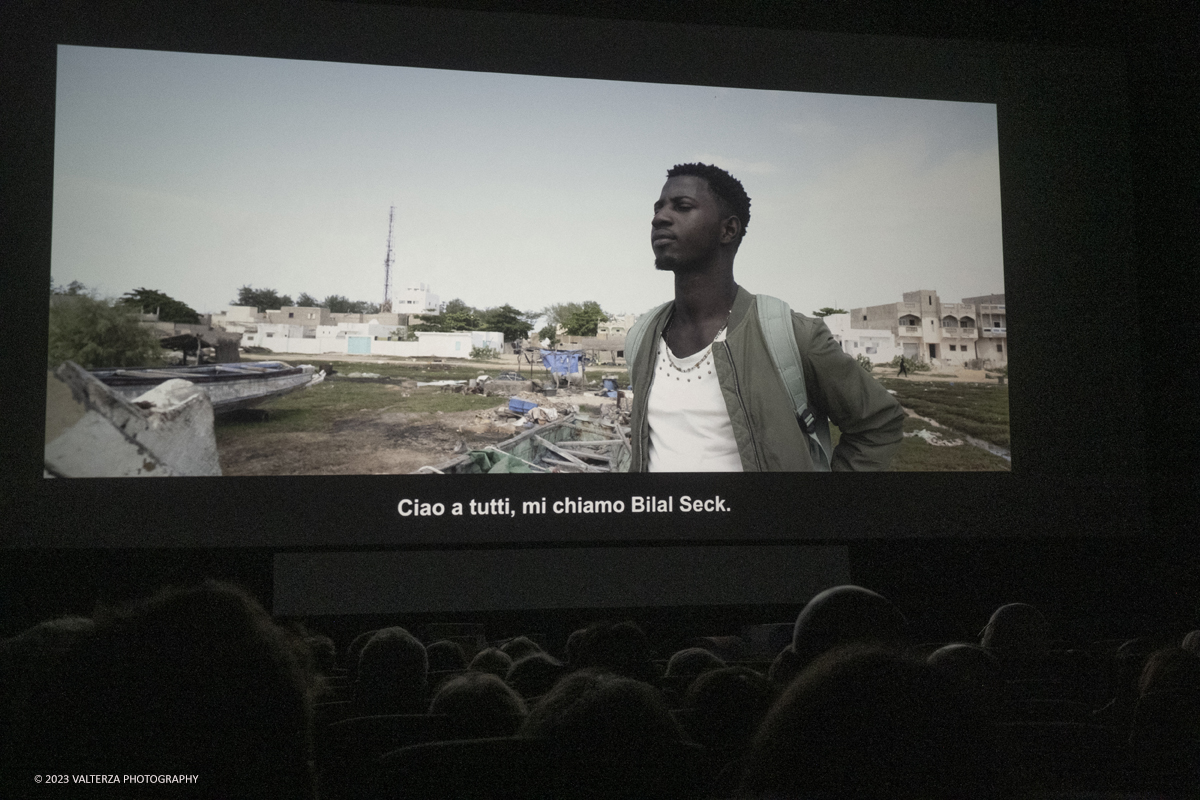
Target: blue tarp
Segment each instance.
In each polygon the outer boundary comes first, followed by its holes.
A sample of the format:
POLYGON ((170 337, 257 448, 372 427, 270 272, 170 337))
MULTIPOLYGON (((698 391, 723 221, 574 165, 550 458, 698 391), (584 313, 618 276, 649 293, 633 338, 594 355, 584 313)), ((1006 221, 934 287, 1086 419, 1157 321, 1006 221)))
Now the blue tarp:
POLYGON ((583 351, 579 350, 563 351, 542 349, 540 352, 543 364, 554 375, 573 373, 579 371, 579 362, 583 355, 583 351))

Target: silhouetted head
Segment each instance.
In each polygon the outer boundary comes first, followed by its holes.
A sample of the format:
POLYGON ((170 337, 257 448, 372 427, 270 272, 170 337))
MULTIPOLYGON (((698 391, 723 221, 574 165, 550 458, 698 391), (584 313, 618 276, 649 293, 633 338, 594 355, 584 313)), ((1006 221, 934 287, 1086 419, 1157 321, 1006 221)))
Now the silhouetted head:
POLYGON ((695 677, 710 670, 719 669, 726 666, 724 661, 706 649, 697 647, 681 650, 673 654, 668 662, 665 675, 669 677, 695 677))
POLYGON ((571 666, 602 669, 643 681, 655 681, 658 676, 653 664, 651 647, 645 633, 632 620, 618 623, 600 622, 589 626, 581 636, 577 650, 577 662, 571 666))
POLYGON ((566 672, 566 668, 556 659, 543 652, 539 652, 528 655, 513 662, 506 675, 505 682, 523 697, 529 699, 542 696, 548 692, 566 672))
POLYGON ((354 703, 379 713, 417 713, 424 708, 428 681, 428 661, 424 646, 403 627, 392 627, 379 630, 374 634, 360 653, 354 691, 354 703))
POLYGON ((349 675, 352 681, 356 678, 359 656, 362 650, 378 630, 370 630, 357 635, 351 642, 347 649, 347 663, 349 675))
POLYGON ((1048 649, 1050 640, 1048 624, 1043 614, 1033 606, 1022 603, 1012 603, 1000 607, 993 613, 981 635, 981 643, 984 648, 1015 653, 1042 653, 1048 649))
POLYGON ((704 672, 693 681, 684 698, 683 707, 692 711, 687 730, 697 742, 707 747, 742 748, 748 746, 754 734, 777 696, 777 690, 766 677, 745 667, 725 667, 704 672))
POLYGON ((460 644, 447 640, 440 640, 432 643, 426 647, 430 671, 446 671, 467 669, 467 661, 464 650, 460 644))
POLYGON ((990 691, 996 690, 1004 682, 1000 663, 992 653, 980 646, 963 643, 945 645, 928 655, 927 662, 973 686, 990 691))
POLYGON ((513 662, 510 656, 496 648, 486 648, 475 655, 469 666, 470 670, 489 673, 503 679, 506 675, 513 662))
POLYGON ((899 645, 905 638, 906 620, 899 610, 888 600, 877 593, 859 586, 845 585, 828 589, 814 596, 800 612, 794 625, 792 644, 779 654, 771 670, 771 680, 783 687, 813 660, 830 649, 852 643, 868 643, 890 646, 899 645))
POLYGON ((566 663, 572 667, 578 666, 579 650, 586 634, 586 629, 577 629, 569 635, 564 648, 566 663))
POLYGON ((1147 659, 1138 684, 1139 696, 1160 692, 1195 692, 1200 690, 1200 657, 1191 651, 1176 647, 1167 647, 1154 652, 1147 659))
POLYGON ((799 675, 767 715, 754 741, 742 785, 742 795, 757 797, 794 797, 809 800, 879 800, 952 800, 991 797, 994 778, 992 763, 994 743, 990 724, 960 685, 926 663, 908 659, 888 649, 852 645, 823 654, 799 675))
POLYGON ((480 738, 514 736, 519 729, 527 713, 526 703, 516 692, 495 675, 481 672, 469 672, 450 680, 440 688, 430 704, 429 713, 445 715, 455 738, 480 738))
POLYGON ((514 662, 528 655, 543 652, 543 650, 537 643, 525 636, 518 636, 503 644, 500 649, 511 658, 514 662))
POLYGON ((564 678, 532 708, 521 730, 523 736, 550 738, 569 744, 618 750, 633 749, 659 742, 680 740, 680 732, 658 690, 648 684, 607 672, 583 669, 564 678))
POLYGON ((213 581, 194 588, 167 591, 97 621, 96 633, 69 654, 56 689, 38 710, 36 733, 28 740, 33 748, 48 747, 47 760, 67 772, 117 774, 196 774, 204 776, 203 795, 237 798, 314 796, 309 761, 309 702, 305 674, 290 636, 274 624, 261 606, 240 589, 213 581))

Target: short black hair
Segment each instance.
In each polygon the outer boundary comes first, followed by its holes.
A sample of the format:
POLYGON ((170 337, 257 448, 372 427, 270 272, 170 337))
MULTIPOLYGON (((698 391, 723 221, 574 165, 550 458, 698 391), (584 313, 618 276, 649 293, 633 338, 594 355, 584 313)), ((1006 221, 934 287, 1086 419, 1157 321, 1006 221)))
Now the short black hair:
POLYGON ((741 223, 741 231, 738 238, 739 244, 749 223, 751 202, 741 182, 724 170, 714 165, 708 165, 701 163, 687 163, 673 166, 667 173, 668 178, 683 176, 696 176, 704 179, 713 193, 724 206, 723 213, 736 215, 741 223))

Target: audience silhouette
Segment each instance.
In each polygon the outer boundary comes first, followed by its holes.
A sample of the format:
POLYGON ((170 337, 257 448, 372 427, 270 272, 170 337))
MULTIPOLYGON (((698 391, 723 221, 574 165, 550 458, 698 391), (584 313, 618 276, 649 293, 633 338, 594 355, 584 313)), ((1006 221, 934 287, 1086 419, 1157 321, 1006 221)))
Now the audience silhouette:
MULTIPOLYGON (((344 646, 294 620, 276 624, 257 601, 236 587, 210 581, 83 617, 52 619, 0 643, 0 763, 0 794, 26 797, 34 768, 89 774, 196 774, 203 782, 177 794, 227 798, 271 797, 334 800, 374 797, 469 798, 793 798, 811 800, 992 798, 1036 794, 1079 800, 1107 790, 1148 797, 1200 797, 1200 632, 1163 632, 1136 639, 1057 645, 1045 614, 1030 605, 1012 602, 996 609, 977 639, 912 645, 906 616, 887 598, 860 586, 837 586, 813 596, 794 619, 790 644, 776 654, 769 637, 677 636, 700 646, 659 650, 636 622, 600 621, 570 633, 561 652, 538 644, 554 635, 516 635, 478 650, 447 639, 426 644, 398 625, 338 636, 344 646)), ((173 796, 162 787, 133 786, 120 795, 173 796)))

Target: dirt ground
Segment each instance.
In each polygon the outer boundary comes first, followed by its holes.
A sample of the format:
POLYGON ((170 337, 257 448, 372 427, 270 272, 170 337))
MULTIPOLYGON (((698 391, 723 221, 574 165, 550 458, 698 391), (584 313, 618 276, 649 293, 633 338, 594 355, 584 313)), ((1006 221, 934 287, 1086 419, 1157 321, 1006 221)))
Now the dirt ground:
MULTIPOLYGON (((390 412, 384 411, 358 411, 354 416, 336 421, 329 432, 294 432, 252 437, 223 443, 219 450, 223 475, 278 475, 401 474, 412 473, 424 466, 434 466, 470 449, 479 449, 511 438, 517 432, 512 419, 496 418, 492 410, 425 413, 390 412)), ((545 405, 553 403, 563 414, 573 405, 588 413, 598 413, 603 399, 592 395, 561 394, 552 400, 543 397, 540 402, 545 405)), ((506 404, 505 398, 497 398, 497 408, 506 404)))
POLYGON ((431 414, 425 413, 361 412, 353 417, 337 421, 330 432, 293 432, 231 443, 221 448, 220 456, 223 475, 403 474, 413 472, 423 466, 438 464, 459 452, 500 442, 512 435, 511 429, 505 430, 479 418, 476 411, 431 414))

